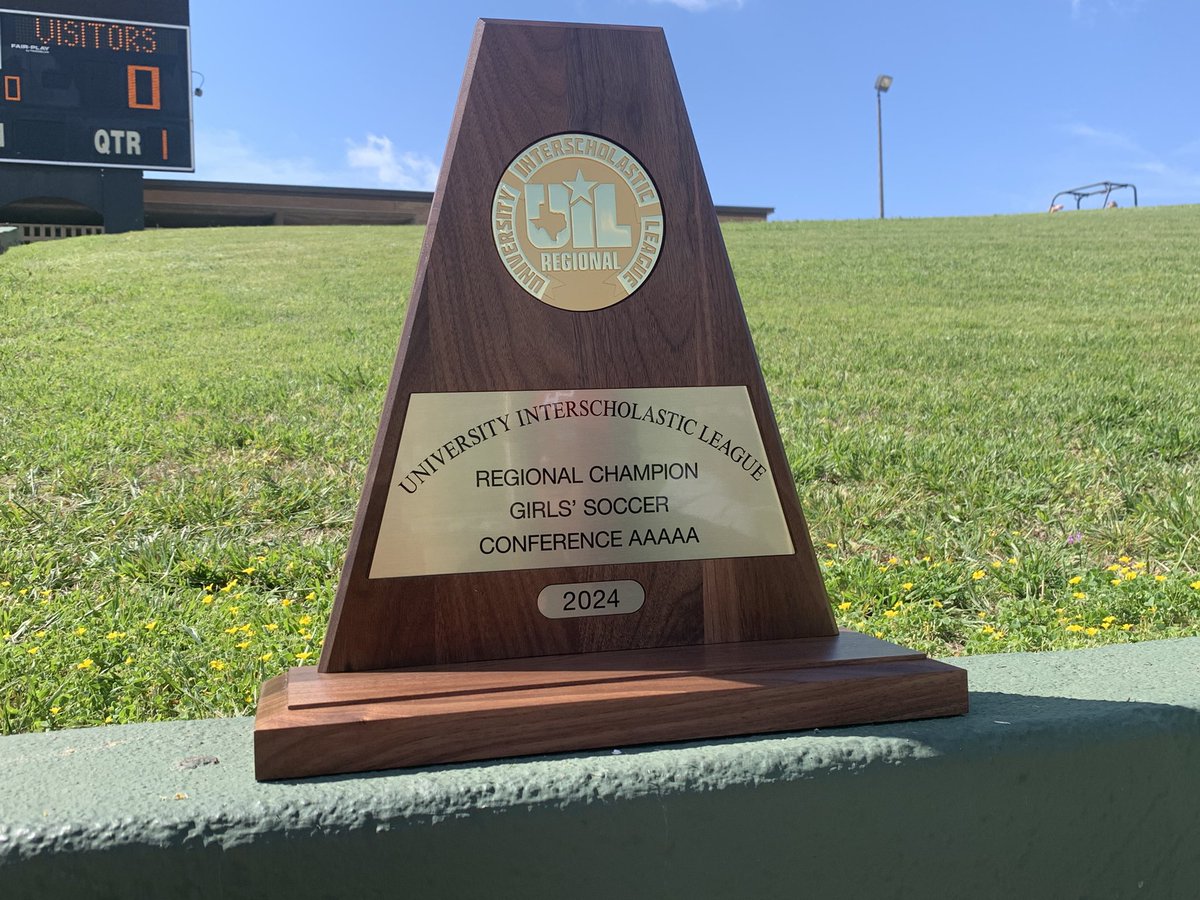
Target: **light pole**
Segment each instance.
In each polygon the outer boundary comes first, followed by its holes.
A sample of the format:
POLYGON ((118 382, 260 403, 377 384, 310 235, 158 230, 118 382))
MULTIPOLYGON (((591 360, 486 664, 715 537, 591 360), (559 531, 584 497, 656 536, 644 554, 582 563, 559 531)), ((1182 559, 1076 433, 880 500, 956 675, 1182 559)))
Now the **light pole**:
POLYGON ((884 207, 884 179, 883 156, 882 121, 882 105, 881 101, 882 93, 887 92, 892 85, 893 79, 890 75, 880 74, 875 81, 875 88, 877 95, 877 119, 878 153, 879 191, 879 218, 883 220, 885 216, 884 207))

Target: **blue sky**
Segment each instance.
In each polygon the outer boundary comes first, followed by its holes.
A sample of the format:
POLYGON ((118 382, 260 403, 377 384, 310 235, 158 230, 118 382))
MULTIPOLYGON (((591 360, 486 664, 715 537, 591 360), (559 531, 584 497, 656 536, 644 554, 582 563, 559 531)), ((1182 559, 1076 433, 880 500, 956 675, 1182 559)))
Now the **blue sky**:
POLYGON ((1200 5, 1192 0, 800 0, 497 0, 493 2, 356 0, 335 4, 296 0, 286 5, 245 0, 192 0, 192 67, 204 75, 203 96, 195 101, 197 179, 431 190, 442 155, 475 21, 479 17, 660 25, 665 29, 715 203, 776 207, 775 219, 870 218, 878 215, 874 79, 885 71, 896 79, 883 104, 888 217, 979 215, 1040 211, 1060 189, 1103 180, 1136 183, 1142 205, 1200 203, 1200 80, 1196 76, 1200 5))

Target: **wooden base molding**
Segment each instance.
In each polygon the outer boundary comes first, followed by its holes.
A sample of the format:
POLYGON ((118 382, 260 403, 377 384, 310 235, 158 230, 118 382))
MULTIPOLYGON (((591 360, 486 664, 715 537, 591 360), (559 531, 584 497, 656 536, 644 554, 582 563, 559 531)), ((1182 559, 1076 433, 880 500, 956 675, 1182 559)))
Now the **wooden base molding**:
POLYGON ((270 780, 548 753, 964 714, 968 707, 966 672, 910 650, 851 631, 838 636, 548 657, 379 672, 321 674, 312 667, 296 667, 264 684, 255 726, 255 777, 270 780))

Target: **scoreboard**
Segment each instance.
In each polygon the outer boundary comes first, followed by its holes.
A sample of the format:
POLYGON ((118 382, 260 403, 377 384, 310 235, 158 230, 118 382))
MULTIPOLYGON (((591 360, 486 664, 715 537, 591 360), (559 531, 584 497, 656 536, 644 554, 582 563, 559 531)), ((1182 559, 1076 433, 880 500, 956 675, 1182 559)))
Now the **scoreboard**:
POLYGON ((194 171, 189 27, 185 26, 0 8, 0 162, 79 165, 144 169, 194 171))

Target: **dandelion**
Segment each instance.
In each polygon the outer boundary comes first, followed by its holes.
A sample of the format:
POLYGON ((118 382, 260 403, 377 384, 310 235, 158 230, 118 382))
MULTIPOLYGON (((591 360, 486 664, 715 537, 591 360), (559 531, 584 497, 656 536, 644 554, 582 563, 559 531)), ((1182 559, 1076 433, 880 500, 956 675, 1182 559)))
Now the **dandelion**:
POLYGON ((1008 563, 1013 566, 1018 565, 1018 559, 1015 557, 1011 557, 1008 559, 1008 563))
POLYGON ((1124 576, 1124 579, 1128 581, 1135 580, 1137 577, 1137 572, 1133 571, 1127 571, 1124 576))
POLYGON ((1070 624, 1066 626, 1066 630, 1070 632, 1078 632, 1083 631, 1083 626, 1076 624, 1070 624))
POLYGON ((843 612, 849 610, 852 605, 849 601, 844 601, 838 605, 838 609, 843 612))
POLYGON ((987 573, 983 569, 973 571, 971 576, 973 580, 978 581, 986 577, 987 573))
POLYGON ((154 631, 157 627, 157 620, 150 620, 143 625, 144 629, 150 631, 154 631))
POLYGON ((50 709, 50 714, 56 716, 58 715, 62 708, 58 706, 52 706, 50 709))
POLYGON ((877 638, 882 638, 884 637, 884 633, 882 631, 876 630, 873 635, 877 638))
POLYGON ((1095 627, 1089 627, 1085 629, 1085 632, 1089 637, 1094 636, 1099 633, 1099 629, 1095 627))
POLYGON ((993 569, 998 569, 1002 567, 1002 563, 998 560, 994 560, 991 564, 993 569))
POLYGON ((904 582, 901 586, 904 591, 911 591, 914 587, 914 583, 910 582, 904 582))
POLYGON ((894 618, 899 614, 897 610, 894 609, 884 610, 884 615, 889 618, 894 618))
POLYGON ((830 549, 836 549, 837 545, 836 543, 830 542, 826 542, 826 547, 830 549))
POLYGON ((73 634, 78 637, 83 635, 87 633, 87 628, 83 626, 78 626, 73 630, 73 634))
POLYGON ((279 626, 275 623, 268 623, 263 627, 268 631, 275 631, 279 626))
POLYGON ((1123 555, 1118 558, 1119 563, 1127 563, 1131 562, 1131 558, 1127 555, 1123 555))
POLYGON ((895 565, 899 562, 898 558, 894 556, 890 556, 887 561, 888 565, 895 565))
POLYGON ((239 630, 239 626, 231 626, 224 629, 224 633, 229 634, 236 634, 239 630))
POLYGON ((1075 591, 1072 596, 1076 599, 1086 599, 1087 595, 1086 592, 1075 591))
POLYGON ((291 606, 295 601, 290 598, 285 598, 280 601, 280 606, 286 608, 291 606))
POLYGON ((272 658, 273 654, 272 652, 266 652, 258 657, 259 660, 265 662, 269 661, 272 658))
POLYGON ((205 605, 211 605, 214 601, 214 596, 211 594, 207 594, 201 598, 201 603, 205 605))
POLYGON ((37 655, 41 649, 37 646, 32 646, 27 649, 27 653, 30 655, 37 655))
POLYGON ((1130 623, 1125 623, 1120 626, 1121 630, 1126 631, 1130 631, 1134 626, 1130 623))
POLYGON ((298 620, 298 624, 303 625, 307 625, 311 623, 312 619, 311 615, 305 615, 301 616, 298 620))
POLYGON ((315 600, 317 596, 315 592, 311 592, 306 595, 305 599, 309 601, 315 600))
POLYGON ((1082 582, 1082 576, 1077 575, 1069 579, 1068 582, 1071 585, 1076 585, 1082 582))
POLYGON ((1162 574, 1157 574, 1153 577, 1155 581, 1160 583, 1167 580, 1167 576, 1162 574))
POLYGON ((943 604, 939 599, 934 599, 932 602, 933 607, 939 609, 943 608, 943 604))
POLYGON ((240 606, 229 606, 226 610, 229 615, 237 615, 240 610, 240 606))
POLYGON ((94 660, 90 658, 86 658, 75 665, 76 670, 86 670, 92 668, 94 665, 94 660))
POLYGON ((238 649, 246 649, 250 646, 251 642, 249 640, 245 640, 240 642, 235 645, 238 649))
POLYGON ((1114 586, 1122 584, 1123 580, 1122 578, 1114 578, 1109 582, 1114 586))
POLYGON ((1133 568, 1138 570, 1145 569, 1147 565, 1144 561, 1138 561, 1133 563, 1133 568))
POLYGON ((223 671, 226 667, 226 663, 222 660, 217 659, 209 661, 209 667, 216 671, 223 671))
POLYGON ((1193 590, 1197 590, 1200 591, 1200 579, 1191 583, 1190 586, 1193 590))
POLYGON ((132 655, 128 655, 124 660, 123 664, 127 666, 132 664, 134 662, 134 658, 132 655))
POLYGON ((254 567, 248 567, 242 570, 243 574, 252 575, 256 571, 254 567))
POLYGON ((980 619, 985 619, 987 616, 987 612, 985 611, 979 611, 976 616, 980 619))
POLYGON ((112 641, 120 639, 126 637, 126 632, 114 631, 107 632, 106 637, 107 640, 112 641))
POLYGON ((989 624, 984 626, 981 633, 988 635, 995 633, 995 628, 989 624))
POLYGON ((305 651, 298 653, 294 654, 295 659, 302 661, 306 660, 311 657, 312 654, 311 651, 305 651))

